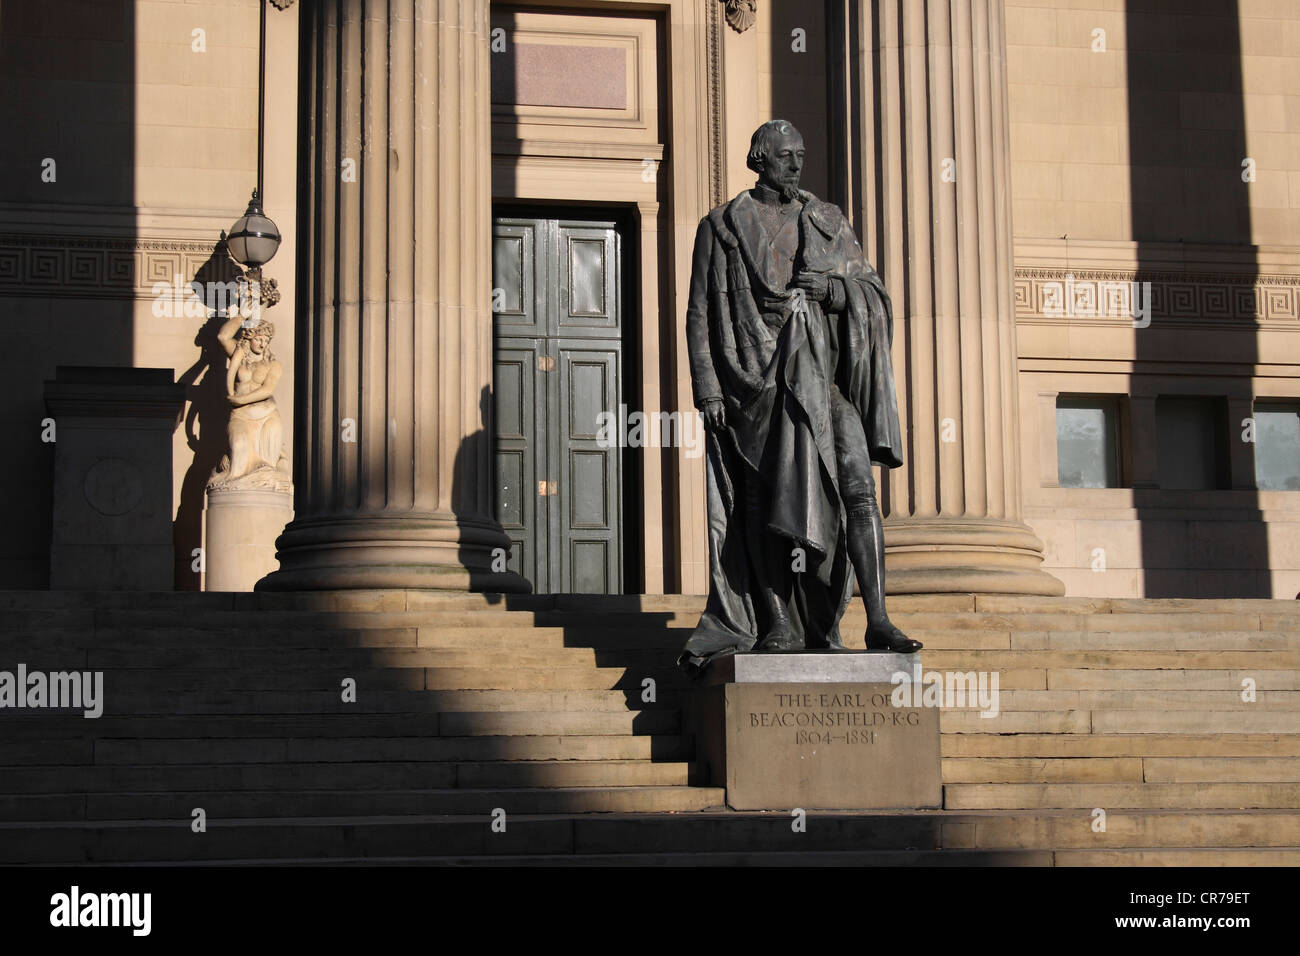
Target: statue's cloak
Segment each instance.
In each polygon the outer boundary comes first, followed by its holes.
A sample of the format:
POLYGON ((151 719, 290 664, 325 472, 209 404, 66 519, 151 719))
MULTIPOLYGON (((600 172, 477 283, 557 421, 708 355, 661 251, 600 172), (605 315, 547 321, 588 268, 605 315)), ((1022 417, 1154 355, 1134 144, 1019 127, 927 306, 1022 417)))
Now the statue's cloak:
POLYGON ((901 466, 901 440, 890 351, 893 321, 889 297, 839 209, 803 191, 794 272, 811 271, 838 278, 836 308, 828 314, 799 290, 785 289, 772 258, 772 240, 761 222, 755 200, 748 191, 710 212, 700 223, 695 246, 687 333, 696 403, 721 397, 728 421, 723 432, 708 432, 706 463, 710 590, 707 606, 682 655, 682 663, 699 668, 716 654, 753 649, 759 637, 758 598, 752 590, 754 561, 767 561, 769 581, 791 573, 801 547, 806 568, 795 576, 790 612, 796 634, 809 647, 841 646, 837 624, 852 594, 852 571, 847 552, 846 514, 839 491, 831 416, 831 388, 835 386, 861 417, 872 461, 891 468, 901 466), (745 496, 748 483, 758 483, 767 532, 762 541, 747 541, 745 496))

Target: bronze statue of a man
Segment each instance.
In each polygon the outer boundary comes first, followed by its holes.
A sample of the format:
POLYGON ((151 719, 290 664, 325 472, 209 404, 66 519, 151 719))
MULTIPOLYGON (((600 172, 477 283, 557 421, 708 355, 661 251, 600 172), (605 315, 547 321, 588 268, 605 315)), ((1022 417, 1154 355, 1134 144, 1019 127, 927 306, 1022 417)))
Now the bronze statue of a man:
POLYGON ((694 247, 687 329, 694 397, 707 429, 707 494, 711 584, 707 606, 680 659, 684 667, 701 669, 713 655, 747 650, 844 649, 837 625, 852 595, 853 573, 859 580, 868 618, 866 647, 911 653, 922 647, 891 624, 885 609, 883 532, 871 463, 899 467, 902 447, 890 352, 893 320, 889 297, 839 208, 799 189, 805 151, 801 134, 787 121, 771 120, 752 136, 747 165, 759 175, 757 185, 701 219, 694 247))

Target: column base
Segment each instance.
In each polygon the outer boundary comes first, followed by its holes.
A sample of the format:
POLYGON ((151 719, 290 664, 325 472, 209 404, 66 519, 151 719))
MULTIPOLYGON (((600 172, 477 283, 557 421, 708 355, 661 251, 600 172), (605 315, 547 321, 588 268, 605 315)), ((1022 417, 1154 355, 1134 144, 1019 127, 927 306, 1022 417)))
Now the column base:
POLYGON ((276 541, 280 569, 257 581, 256 591, 278 591, 360 589, 420 589, 528 594, 531 585, 514 571, 493 571, 494 562, 500 566, 502 553, 508 555, 511 542, 496 523, 479 518, 461 518, 443 513, 406 513, 396 514, 310 517, 293 521, 276 541))
POLYGON ((1001 519, 955 518, 895 518, 885 521, 887 594, 961 593, 998 593, 1050 596, 1064 596, 1066 585, 1042 569, 1043 544, 1026 525, 1001 519))

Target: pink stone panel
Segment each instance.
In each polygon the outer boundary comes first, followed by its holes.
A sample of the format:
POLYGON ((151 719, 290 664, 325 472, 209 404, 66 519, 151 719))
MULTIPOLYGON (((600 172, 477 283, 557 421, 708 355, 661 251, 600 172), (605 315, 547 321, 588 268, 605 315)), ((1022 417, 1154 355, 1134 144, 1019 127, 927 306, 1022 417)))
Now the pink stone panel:
POLYGON ((626 109, 628 100, 626 50, 622 48, 511 43, 506 51, 492 56, 492 99, 495 103, 532 106, 583 108, 626 109))

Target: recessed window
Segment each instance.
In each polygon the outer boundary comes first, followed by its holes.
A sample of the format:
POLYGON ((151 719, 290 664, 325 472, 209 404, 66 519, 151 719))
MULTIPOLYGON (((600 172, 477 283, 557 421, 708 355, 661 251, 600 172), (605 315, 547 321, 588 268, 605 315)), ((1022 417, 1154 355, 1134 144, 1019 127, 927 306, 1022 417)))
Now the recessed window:
POLYGON ((1228 457, 1225 437, 1226 411, 1224 399, 1215 397, 1161 396, 1156 401, 1156 418, 1158 469, 1158 482, 1161 489, 1203 490, 1228 488, 1228 457))
POLYGON ((1256 403, 1254 411, 1255 425, 1255 462, 1257 487, 1262 490, 1300 490, 1300 402, 1256 403))
POLYGON ((1061 487, 1080 488, 1108 488, 1120 486, 1120 467, 1118 413, 1118 401, 1112 397, 1080 396, 1060 396, 1057 400, 1058 483, 1061 487))

